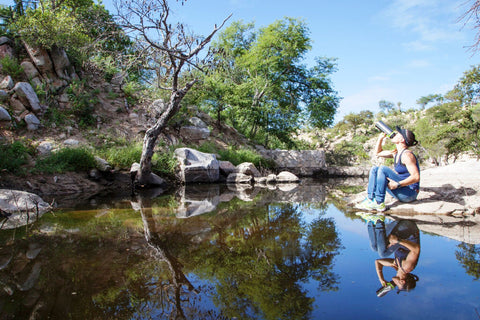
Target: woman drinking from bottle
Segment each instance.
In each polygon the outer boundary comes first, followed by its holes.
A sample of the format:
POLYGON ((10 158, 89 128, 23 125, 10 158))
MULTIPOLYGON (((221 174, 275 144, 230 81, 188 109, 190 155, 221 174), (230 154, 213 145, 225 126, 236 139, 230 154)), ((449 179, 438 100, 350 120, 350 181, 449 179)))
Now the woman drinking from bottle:
POLYGON ((377 140, 375 152, 377 157, 388 158, 394 158, 394 168, 392 169, 386 166, 375 166, 371 168, 369 175, 369 180, 367 190, 367 197, 361 202, 356 205, 356 208, 364 210, 373 210, 379 212, 386 211, 385 200, 386 191, 401 202, 410 202, 416 200, 419 191, 420 173, 419 164, 415 154, 408 148, 417 144, 414 133, 409 130, 401 128, 397 126, 397 133, 393 135, 391 140, 395 145, 395 149, 390 151, 382 149, 382 144, 387 134, 382 133, 377 140))

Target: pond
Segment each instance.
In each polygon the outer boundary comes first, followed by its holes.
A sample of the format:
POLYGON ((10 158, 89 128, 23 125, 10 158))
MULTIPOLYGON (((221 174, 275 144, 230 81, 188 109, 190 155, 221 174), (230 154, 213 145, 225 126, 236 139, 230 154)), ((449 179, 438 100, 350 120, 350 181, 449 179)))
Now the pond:
MULTIPOLYGON (((0 319, 336 319, 480 319, 480 245, 461 242, 422 231, 422 225, 414 221, 420 229, 420 257, 412 273, 419 277, 415 288, 409 291, 400 291, 396 288, 381 298, 375 292, 381 287, 375 268, 375 261, 380 256, 371 247, 366 222, 362 217, 343 208, 332 188, 320 182, 310 181, 297 185, 273 188, 238 189, 220 185, 190 186, 173 194, 157 196, 153 194, 121 199, 97 198, 46 214, 33 224, 10 230, 0 230, 0 319)), ((385 280, 390 280, 397 273, 393 268, 384 267, 385 280)), ((387 217, 384 222, 388 230, 400 221, 387 217)))

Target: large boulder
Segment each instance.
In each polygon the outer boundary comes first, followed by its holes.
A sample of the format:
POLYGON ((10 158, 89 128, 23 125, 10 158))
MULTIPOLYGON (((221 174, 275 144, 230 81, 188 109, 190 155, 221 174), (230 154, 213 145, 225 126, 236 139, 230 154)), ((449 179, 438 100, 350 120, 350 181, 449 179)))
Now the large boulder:
POLYGON ((239 173, 241 173, 247 175, 249 175, 253 177, 259 177, 262 175, 261 174, 258 170, 253 163, 247 162, 239 164, 236 168, 236 172, 239 173))
POLYGON ((4 225, 3 226, 4 229, 12 229, 36 221, 34 220, 52 209, 50 205, 37 195, 23 191, 4 189, 0 189, 0 212, 3 217, 7 217, 4 225))
POLYGON ((30 110, 36 113, 42 112, 42 108, 38 97, 34 90, 30 84, 26 82, 19 82, 15 85, 14 90, 17 95, 22 103, 26 106, 30 108, 30 110))
POLYGON ((11 121, 11 117, 7 110, 5 109, 1 106, 0 107, 0 121, 11 121))
POLYGON ((175 155, 180 165, 178 174, 182 183, 192 183, 199 182, 206 183, 217 182, 219 179, 219 161, 217 160, 215 155, 201 152, 190 148, 180 148, 175 150, 175 155))
POLYGON ((287 171, 282 171, 277 175, 276 180, 277 183, 291 183, 298 182, 301 180, 295 175, 287 171))

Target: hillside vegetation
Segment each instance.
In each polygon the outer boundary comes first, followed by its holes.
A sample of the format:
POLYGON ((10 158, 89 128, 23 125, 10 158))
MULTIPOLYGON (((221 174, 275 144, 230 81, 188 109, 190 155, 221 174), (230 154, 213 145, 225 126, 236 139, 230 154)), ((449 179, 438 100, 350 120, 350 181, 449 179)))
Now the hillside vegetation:
MULTIPOLYGON (((369 159, 369 151, 378 132, 372 123, 381 120, 393 127, 397 125, 414 131, 420 143, 419 152, 422 158, 436 164, 454 160, 464 154, 480 157, 480 113, 479 100, 480 66, 471 67, 446 96, 434 94, 419 98, 417 107, 408 109, 387 101, 379 101, 382 111, 376 114, 368 110, 349 114, 334 126, 333 119, 340 100, 329 77, 336 69, 335 58, 317 58, 314 66, 308 69, 303 62, 311 46, 307 25, 302 21, 287 17, 258 30, 253 23, 234 22, 219 33, 205 59, 192 61, 172 79, 168 73, 168 55, 154 46, 155 42, 146 42, 127 31, 135 26, 120 23, 127 15, 120 12, 115 17, 103 7, 89 0, 63 2, 45 1, 36 5, 26 1, 16 1, 14 6, 0 6, 2 45, 0 56, 1 107, 9 114, 1 123, 0 168, 3 172, 19 175, 73 171, 85 171, 95 166, 95 155, 105 159, 118 170, 128 169, 132 163, 140 160, 144 135, 162 114, 172 84, 192 84, 181 103, 181 107, 169 121, 155 148, 153 171, 165 177, 173 178, 173 147, 192 146, 203 151, 216 153, 235 164, 248 160, 263 168, 270 165, 255 152, 255 145, 263 145, 268 148, 300 149, 321 148, 326 150, 328 165, 357 165, 369 159), (207 139, 200 141, 183 140, 178 131, 193 116, 203 118, 213 134, 207 139), (19 83, 29 83, 39 100, 40 110, 33 110, 30 105, 18 112, 18 92, 11 87, 19 83), (40 68, 33 53, 43 51, 48 57, 68 56, 68 67, 50 73, 40 68), (39 118, 40 126, 32 130, 25 119, 30 113, 39 118), (51 141, 54 149, 46 155, 40 152, 41 144, 51 141), (63 142, 69 139, 79 141, 80 148, 71 148, 63 142), (40 75, 33 77, 26 65, 35 65, 40 75)), ((180 22, 177 37, 185 36, 180 22)), ((166 1, 149 1, 166 5, 166 1)), ((141 1, 128 3, 143 5, 141 1)), ((204 38, 192 39, 193 43, 204 38)))

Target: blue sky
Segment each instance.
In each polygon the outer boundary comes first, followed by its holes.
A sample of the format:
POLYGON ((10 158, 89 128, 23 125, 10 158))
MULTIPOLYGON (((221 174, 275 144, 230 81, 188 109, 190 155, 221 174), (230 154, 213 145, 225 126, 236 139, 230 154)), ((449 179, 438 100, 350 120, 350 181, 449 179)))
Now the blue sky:
MULTIPOLYGON (((326 57, 337 58, 338 71, 332 75, 333 86, 342 99, 338 110, 337 121, 347 113, 365 110, 378 111, 378 101, 387 100, 395 103, 401 102, 403 108, 415 107, 417 98, 430 94, 443 94, 449 91, 467 69, 479 63, 479 54, 474 55, 467 47, 474 43, 475 31, 457 20, 467 10, 471 1, 463 0, 381 0, 369 1, 347 0, 332 1, 318 0, 261 0, 187 0, 183 6, 175 6, 172 18, 185 23, 198 35, 207 35, 215 24, 220 24, 228 15, 233 14, 227 25, 234 21, 254 22, 257 28, 266 26, 286 16, 305 20, 309 28, 313 46, 307 63, 315 57, 326 57)), ((106 7, 113 13, 112 0, 103 0, 106 7)), ((10 4, 14 1, 0 0, 1 4, 10 4)))

